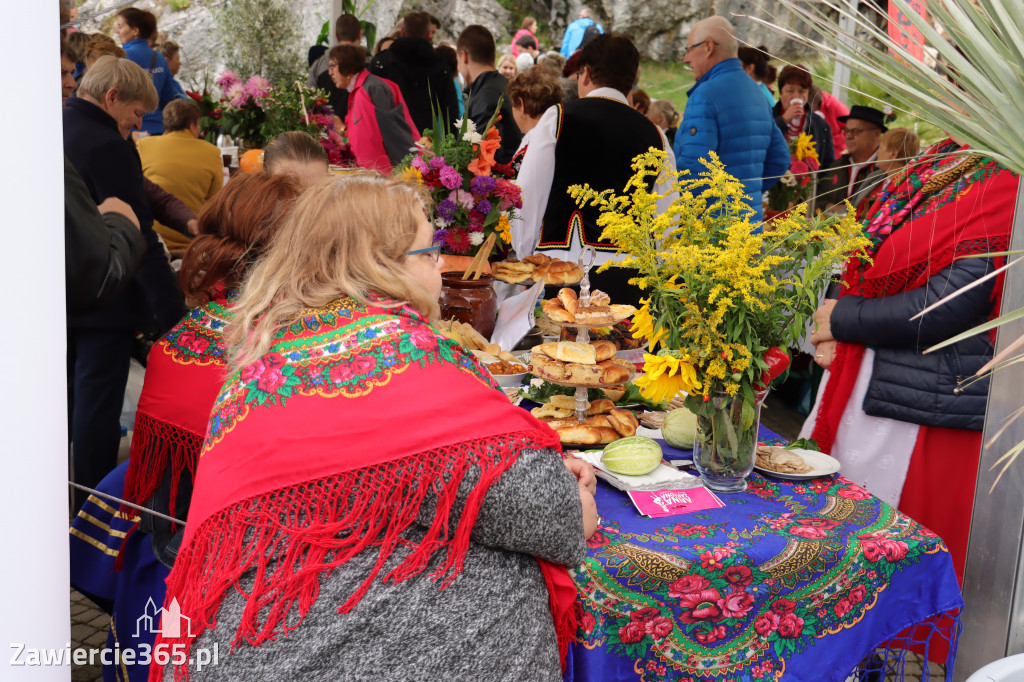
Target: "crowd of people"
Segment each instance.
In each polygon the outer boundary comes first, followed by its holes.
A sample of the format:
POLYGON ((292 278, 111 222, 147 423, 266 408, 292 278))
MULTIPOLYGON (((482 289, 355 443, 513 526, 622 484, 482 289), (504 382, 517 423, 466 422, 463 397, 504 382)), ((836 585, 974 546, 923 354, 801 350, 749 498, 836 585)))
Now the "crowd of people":
MULTIPOLYGON (((998 306, 1001 281, 990 279, 939 312, 908 321, 927 301, 984 277, 1001 258, 960 258, 1007 249, 1018 178, 953 139, 921 151, 918 137, 869 105, 846 106, 816 86, 809 68, 788 64, 776 73, 764 48, 741 47, 735 27, 723 16, 697 21, 687 37, 684 60, 696 77, 683 110, 638 88, 641 55, 629 36, 604 30, 587 9, 567 28, 559 50, 543 51, 535 19, 527 16, 501 56, 491 29, 467 25, 451 46, 431 43, 440 23, 426 12, 410 12, 376 46, 364 46, 359 20, 348 13, 334 22, 336 45, 310 53, 308 84, 324 90, 361 169, 332 177, 323 147, 305 132, 282 133, 266 146, 262 171, 226 179, 220 150, 201 139, 199 110, 173 82, 181 48, 166 40, 155 49, 156 22, 150 13, 124 7, 113 25, 119 43, 97 35, 61 39, 67 257, 69 429, 75 481, 157 511, 96 561, 97 540, 73 548, 76 585, 115 612, 114 623, 134 623, 147 598, 177 601, 196 638, 161 635, 157 642, 229 650, 216 667, 189 670, 190 680, 236 679, 263 671, 274 678, 421 677, 557 679, 572 629, 575 591, 566 569, 580 563, 598 520, 590 465, 561 457, 556 435, 497 391, 475 357, 435 332, 443 262, 423 188, 393 172, 425 132, 470 119, 481 133, 494 115, 502 143, 495 156, 522 188, 523 208, 512 224, 512 249, 519 258, 541 253, 571 261, 592 245, 599 263, 620 258, 601 234, 596 206, 576 207, 566 190, 576 184, 620 191, 633 174, 632 159, 652 148, 664 152, 668 168, 697 173, 711 150, 744 185, 755 229, 761 229, 762 195, 791 168, 790 142, 809 134, 821 159, 812 205, 827 212, 852 204, 873 241, 871 261, 853 261, 815 316, 814 361, 828 371, 804 431, 842 462, 844 475, 941 534, 962 572, 988 382, 957 386, 992 356, 992 340, 982 335, 927 356, 923 349, 989 318, 998 306), (116 466, 125 383, 139 334, 153 337, 127 463, 116 466), (112 570, 117 555, 151 557, 146 574, 112 570), (418 395, 432 396, 396 416, 394 406, 418 395)), ((590 282, 623 304, 640 300, 627 269, 593 273, 590 282)), ((82 492, 74 501, 88 519, 103 518, 105 502, 82 492)), ((181 679, 189 663, 168 665, 161 679, 181 679)), ((127 628, 112 633, 123 646, 135 640, 127 628)))

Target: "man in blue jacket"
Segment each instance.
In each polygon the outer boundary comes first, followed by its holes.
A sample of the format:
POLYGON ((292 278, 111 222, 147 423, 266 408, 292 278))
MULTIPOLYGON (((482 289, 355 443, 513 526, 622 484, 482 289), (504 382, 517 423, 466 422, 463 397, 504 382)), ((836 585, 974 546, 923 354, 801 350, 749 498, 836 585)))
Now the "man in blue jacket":
POLYGON ((700 159, 708 157, 708 151, 715 151, 730 174, 742 181, 747 191, 747 198, 754 213, 750 220, 758 223, 762 218, 762 193, 774 185, 790 166, 790 153, 784 138, 774 121, 772 113, 756 83, 744 73, 738 54, 738 44, 732 24, 723 17, 715 16, 698 22, 689 34, 684 61, 691 66, 697 81, 688 92, 689 98, 675 140, 674 150, 678 170, 688 170, 693 177, 706 170, 700 159))
POLYGON ((591 38, 596 34, 599 35, 604 33, 603 28, 591 18, 591 10, 588 8, 583 8, 580 13, 580 18, 570 23, 565 32, 561 46, 560 53, 567 58, 571 56, 575 51, 583 46, 586 35, 590 28, 591 38))

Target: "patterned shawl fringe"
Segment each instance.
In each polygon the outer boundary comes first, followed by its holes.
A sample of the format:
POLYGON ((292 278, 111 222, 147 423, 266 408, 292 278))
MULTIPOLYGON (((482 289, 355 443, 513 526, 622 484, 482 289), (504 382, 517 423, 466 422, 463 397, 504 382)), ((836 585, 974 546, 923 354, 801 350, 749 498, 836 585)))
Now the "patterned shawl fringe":
MULTIPOLYGON (((130 461, 125 477, 124 499, 138 505, 145 505, 155 494, 163 480, 167 467, 171 469, 171 489, 168 509, 156 509, 156 511, 181 519, 187 516, 187 510, 176 510, 176 500, 181 477, 187 473, 190 482, 193 482, 198 454, 201 448, 204 436, 154 417, 144 412, 138 412, 132 436, 130 461)), ((134 515, 137 511, 122 505, 122 511, 134 515)))
MULTIPOLYGON (((298 627, 318 597, 321 576, 375 546, 378 560, 368 576, 338 609, 339 615, 351 611, 369 588, 398 544, 410 545, 401 535, 414 523, 427 493, 437 494, 433 524, 400 564, 381 580, 397 583, 423 572, 436 551, 447 550, 446 558, 431 576, 444 590, 461 570, 479 510, 491 485, 516 461, 522 448, 550 448, 559 446, 555 433, 527 431, 462 442, 373 466, 291 486, 240 502, 207 518, 177 558, 167 581, 167 600, 178 599, 182 615, 190 617, 192 637, 168 638, 158 635, 153 649, 167 644, 167 650, 184 651, 186 661, 192 644, 207 627, 217 627, 216 617, 225 594, 234 587, 248 598, 231 649, 244 642, 254 645, 283 636, 298 627), (482 476, 468 497, 454 533, 450 528, 451 514, 462 479, 473 464, 479 466, 482 476), (243 575, 255 568, 254 583, 250 591, 242 588, 243 575), (276 559, 277 566, 269 573, 267 563, 276 559)), ((162 666, 151 665, 149 681, 162 681, 162 666)), ((188 679, 187 665, 176 668, 174 680, 188 679)))

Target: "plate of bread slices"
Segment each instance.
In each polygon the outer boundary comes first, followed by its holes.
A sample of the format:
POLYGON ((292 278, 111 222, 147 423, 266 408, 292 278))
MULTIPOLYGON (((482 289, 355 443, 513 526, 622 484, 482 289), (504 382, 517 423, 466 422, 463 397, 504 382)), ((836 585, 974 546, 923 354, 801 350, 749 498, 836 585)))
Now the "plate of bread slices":
POLYGON ((548 402, 531 410, 532 414, 555 430, 564 446, 579 449, 601 447, 618 439, 635 435, 639 423, 631 410, 619 408, 609 399, 600 399, 587 402, 587 418, 580 423, 575 416, 575 400, 574 396, 554 395, 548 402))
POLYGON ((597 289, 591 293, 586 307, 580 304, 577 293, 569 288, 561 288, 556 298, 546 300, 541 303, 542 310, 545 316, 556 325, 570 327, 602 327, 616 324, 632 316, 636 311, 635 306, 611 304, 609 295, 597 289))
POLYGON ((615 345, 608 341, 598 341, 587 343, 561 341, 541 344, 531 349, 530 370, 537 377, 567 386, 588 387, 596 388, 621 384, 632 379, 636 370, 633 364, 616 356, 615 345))
POLYGON ((576 284, 582 280, 584 273, 581 267, 575 263, 552 258, 543 254, 535 254, 520 260, 513 259, 495 262, 491 266, 491 271, 496 279, 514 284, 535 283, 543 280, 548 285, 563 285, 576 284))
POLYGON ((491 344, 470 325, 453 320, 438 322, 436 326, 442 335, 458 342, 466 348, 483 364, 502 387, 519 387, 528 369, 526 360, 500 348, 497 344, 491 344))
POLYGON ((804 480, 834 474, 840 470, 840 462, 827 454, 815 451, 802 449, 788 449, 776 446, 758 446, 756 453, 755 469, 766 475, 787 480, 804 480))

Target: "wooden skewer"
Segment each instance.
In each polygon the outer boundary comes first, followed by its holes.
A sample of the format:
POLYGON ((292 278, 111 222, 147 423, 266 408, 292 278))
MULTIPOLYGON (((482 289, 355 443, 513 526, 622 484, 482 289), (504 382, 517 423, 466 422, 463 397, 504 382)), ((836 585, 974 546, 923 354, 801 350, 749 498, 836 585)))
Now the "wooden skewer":
MULTIPOLYGON (((482 274, 483 268, 492 249, 496 240, 496 233, 492 232, 485 241, 477 255, 471 264, 471 272, 473 272, 471 279, 478 280, 482 274)), ((467 271, 467 278, 469 274, 467 271)))

